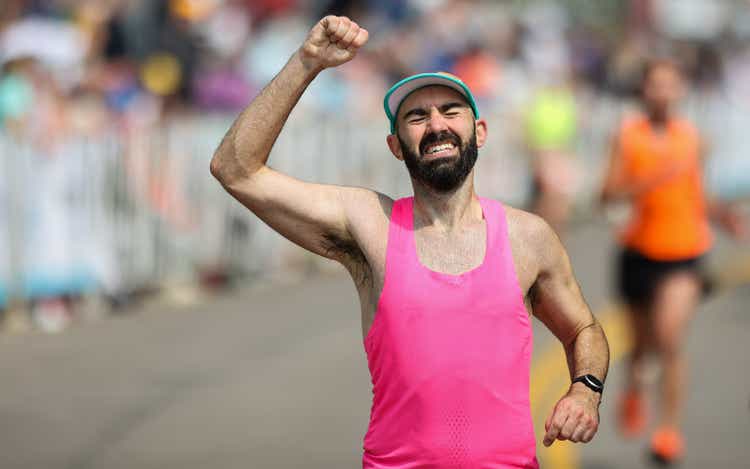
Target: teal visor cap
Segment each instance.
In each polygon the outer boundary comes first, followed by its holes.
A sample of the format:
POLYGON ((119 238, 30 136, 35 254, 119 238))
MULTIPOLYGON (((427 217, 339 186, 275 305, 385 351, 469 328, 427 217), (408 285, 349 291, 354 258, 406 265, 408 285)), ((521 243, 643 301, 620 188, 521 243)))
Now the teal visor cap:
POLYGON ((390 122, 390 130, 391 134, 395 134, 396 122, 396 117, 401 104, 405 98, 413 92, 423 87, 436 85, 449 87, 459 92, 465 97, 473 112, 475 118, 480 118, 475 101, 471 92, 467 86, 457 77, 448 73, 442 72, 424 73, 418 74, 402 79, 391 87, 387 92, 384 99, 384 110, 390 122))

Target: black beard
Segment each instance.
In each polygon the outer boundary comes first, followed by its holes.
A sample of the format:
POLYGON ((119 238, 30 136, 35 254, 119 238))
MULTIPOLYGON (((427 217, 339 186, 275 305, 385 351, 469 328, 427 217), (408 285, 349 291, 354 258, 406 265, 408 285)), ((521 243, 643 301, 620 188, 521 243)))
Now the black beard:
POLYGON ((440 158, 433 160, 422 158, 411 150, 399 136, 398 137, 406 165, 411 177, 435 191, 441 193, 449 193, 458 188, 465 180, 473 168, 478 156, 478 150, 476 142, 476 132, 475 130, 467 143, 462 142, 458 136, 448 131, 443 131, 437 134, 432 133, 425 136, 420 143, 419 147, 422 154, 427 146, 441 141, 453 143, 459 150, 459 155, 457 159, 451 158, 440 158))

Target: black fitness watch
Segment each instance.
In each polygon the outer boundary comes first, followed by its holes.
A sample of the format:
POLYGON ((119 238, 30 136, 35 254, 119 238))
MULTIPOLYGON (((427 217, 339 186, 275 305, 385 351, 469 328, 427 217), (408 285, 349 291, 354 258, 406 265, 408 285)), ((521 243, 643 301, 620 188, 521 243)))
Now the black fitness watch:
POLYGON ((573 379, 572 383, 581 382, 590 389, 595 392, 602 394, 603 388, 603 383, 599 379, 594 376, 590 374, 586 374, 573 379))

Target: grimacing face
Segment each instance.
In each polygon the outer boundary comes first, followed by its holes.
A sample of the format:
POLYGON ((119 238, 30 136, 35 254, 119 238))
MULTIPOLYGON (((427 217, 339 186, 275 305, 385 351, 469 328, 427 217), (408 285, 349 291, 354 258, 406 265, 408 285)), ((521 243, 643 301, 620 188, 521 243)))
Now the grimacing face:
POLYGON ((486 135, 486 123, 482 120, 476 120, 470 106, 462 94, 450 88, 438 85, 422 88, 411 93, 402 103, 399 109, 396 122, 396 135, 389 135, 388 140, 389 147, 396 158, 404 161, 412 178, 440 193, 450 192, 459 187, 471 172, 478 155, 478 150, 484 143, 486 135))

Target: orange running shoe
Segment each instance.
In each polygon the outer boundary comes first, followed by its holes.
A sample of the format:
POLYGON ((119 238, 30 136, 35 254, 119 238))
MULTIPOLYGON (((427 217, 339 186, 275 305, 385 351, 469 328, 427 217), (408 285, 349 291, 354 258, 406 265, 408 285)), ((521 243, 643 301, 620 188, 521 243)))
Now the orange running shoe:
POLYGON ((682 459, 685 449, 685 445, 683 437, 681 433, 678 429, 671 427, 661 427, 653 434, 651 442, 651 453, 653 460, 664 465, 670 465, 677 462, 682 459))
POLYGON ((645 403, 643 397, 640 392, 636 391, 630 390, 621 399, 618 418, 620 431, 622 435, 628 438, 633 438, 638 436, 642 433, 646 426, 646 419, 645 403))

